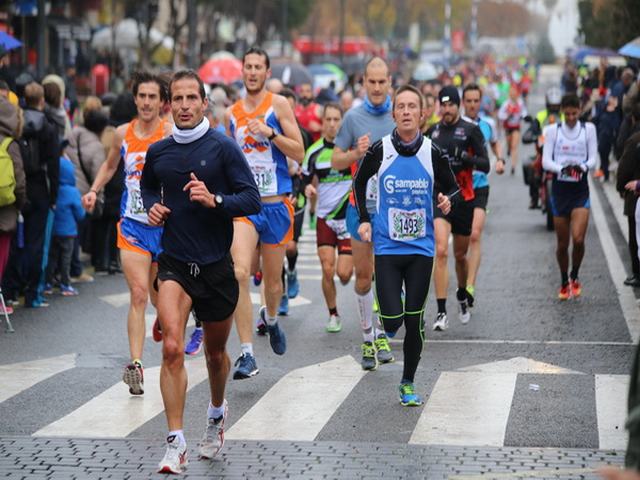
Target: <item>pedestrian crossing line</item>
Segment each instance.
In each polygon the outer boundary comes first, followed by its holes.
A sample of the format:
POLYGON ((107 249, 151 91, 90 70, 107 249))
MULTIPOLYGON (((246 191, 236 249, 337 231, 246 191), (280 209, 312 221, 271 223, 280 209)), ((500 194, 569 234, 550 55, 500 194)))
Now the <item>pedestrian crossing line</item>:
POLYGON ((630 375, 611 375, 595 374, 595 383, 596 407, 599 439, 599 449, 617 449, 622 450, 626 449, 627 443, 627 433, 625 427, 627 407, 626 401, 628 394, 630 379, 630 375))
POLYGON ((309 280, 320 281, 322 280, 322 276, 321 274, 317 275, 309 274, 302 274, 298 273, 297 278, 300 280, 309 280))
MULTIPOLYGON (((299 295, 294 298, 289 300, 289 307, 297 307, 313 303, 310 300, 300 295, 299 295)), ((253 305, 257 305, 261 306, 262 304, 260 293, 256 292, 250 292, 251 301, 253 305)), ((299 274, 297 278, 301 278, 299 274)))
POLYGON ((127 305, 129 305, 130 301, 130 294, 128 291, 123 293, 100 296, 99 299, 109 304, 114 307, 118 308, 127 305))
POLYGON ((296 265, 296 270, 298 271, 311 270, 318 271, 322 270, 322 266, 316 262, 316 264, 307 264, 298 262, 296 265))
POLYGON ((62 356, 10 364, 0 366, 0 377, 2 380, 2 386, 0 389, 0 403, 29 388, 57 374, 75 367, 76 354, 67 354, 62 356))
MULTIPOLYGON (((145 369, 145 393, 141 396, 133 396, 128 393, 127 387, 124 383, 119 382, 69 414, 37 431, 32 436, 39 437, 109 438, 124 438, 145 423, 164 411, 159 382, 160 366, 151 368, 145 369)), ((206 362, 201 358, 185 362, 189 379, 188 390, 199 384, 207 379, 207 373, 206 362)))
POLYGON ((338 408, 366 373, 351 356, 344 356, 333 360, 294 370, 283 377, 239 420, 226 432, 226 439, 262 440, 313 441, 338 408), (292 401, 292 394, 297 400, 292 401))

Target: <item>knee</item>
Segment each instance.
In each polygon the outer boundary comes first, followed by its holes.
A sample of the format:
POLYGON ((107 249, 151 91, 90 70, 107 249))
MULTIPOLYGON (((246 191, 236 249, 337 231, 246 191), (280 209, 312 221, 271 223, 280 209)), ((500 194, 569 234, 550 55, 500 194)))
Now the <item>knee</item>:
POLYGON ((278 294, 282 294, 283 288, 282 282, 278 276, 277 281, 275 281, 265 282, 265 293, 272 295, 278 294))
POLYGON ((184 361, 184 355, 183 351, 184 347, 178 340, 167 335, 164 336, 163 343, 163 360, 165 365, 170 369, 175 369, 182 368, 184 361))
POLYGON ((454 252, 455 260, 458 262, 465 261, 466 259, 466 250, 460 249, 461 250, 457 250, 454 252))
POLYGON ((338 272, 338 276, 340 281, 342 285, 347 285, 349 282, 351 278, 351 273, 350 271, 347 271, 343 272, 338 272))
POLYGON ((447 243, 443 244, 445 245, 439 244, 436 245, 436 259, 437 261, 446 263, 448 258, 448 245, 447 243))
POLYGON ((228 361, 228 356, 224 348, 217 350, 211 351, 207 351, 207 362, 212 370, 216 371, 223 367, 228 361))
POLYGON ((472 231, 470 238, 470 244, 474 245, 478 245, 480 241, 482 231, 478 228, 474 228, 472 231))
POLYGON ((148 298, 148 288, 145 286, 139 285, 135 285, 131 287, 131 305, 140 308, 140 307, 144 308, 146 306, 148 298))
POLYGON ((250 273, 250 268, 245 265, 235 264, 234 268, 234 272, 236 277, 236 280, 242 285, 249 281, 250 273))
POLYGON ((360 271, 356 273, 356 283, 355 287, 357 293, 363 294, 369 291, 371 287, 372 278, 370 272, 364 272, 360 271))
POLYGON ((577 249, 583 249, 585 244, 585 237, 584 235, 580 235, 573 238, 573 247, 577 249))
POLYGON ((323 263, 322 264, 322 272, 324 279, 328 280, 332 280, 335 273, 335 269, 333 265, 332 265, 327 262, 323 263))

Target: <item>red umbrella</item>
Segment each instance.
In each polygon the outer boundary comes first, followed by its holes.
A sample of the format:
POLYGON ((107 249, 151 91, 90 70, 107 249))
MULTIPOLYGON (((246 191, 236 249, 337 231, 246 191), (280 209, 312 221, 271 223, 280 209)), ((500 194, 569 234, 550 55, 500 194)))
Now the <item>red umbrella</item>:
POLYGON ((204 82, 209 84, 216 83, 223 83, 227 84, 242 78, 242 62, 234 58, 222 58, 218 59, 213 59, 209 60, 202 65, 198 71, 198 73, 204 82))

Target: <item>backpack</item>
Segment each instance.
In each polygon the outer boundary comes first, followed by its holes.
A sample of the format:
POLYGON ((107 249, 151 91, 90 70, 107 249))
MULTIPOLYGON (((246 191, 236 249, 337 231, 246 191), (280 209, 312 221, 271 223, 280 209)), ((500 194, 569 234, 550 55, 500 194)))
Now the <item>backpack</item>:
POLYGON ((19 140, 19 144, 23 161, 25 176, 32 176, 43 171, 43 167, 40 162, 40 151, 38 138, 34 136, 35 137, 23 137, 19 140))
POLYGON ((16 182, 13 164, 13 161, 8 151, 8 148, 13 139, 12 137, 6 137, 0 145, 0 207, 2 207, 14 204, 16 200, 15 193, 16 182))

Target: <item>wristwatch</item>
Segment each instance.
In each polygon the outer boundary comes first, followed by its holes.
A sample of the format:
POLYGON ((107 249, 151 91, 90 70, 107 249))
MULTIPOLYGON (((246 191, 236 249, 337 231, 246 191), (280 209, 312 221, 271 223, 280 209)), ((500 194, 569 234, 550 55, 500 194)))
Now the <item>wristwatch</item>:
POLYGON ((277 131, 273 128, 272 129, 272 133, 268 138, 269 141, 271 141, 278 135, 277 131))
POLYGON ((223 206, 224 200, 223 196, 220 194, 216 194, 214 198, 215 200, 216 206, 223 206))

